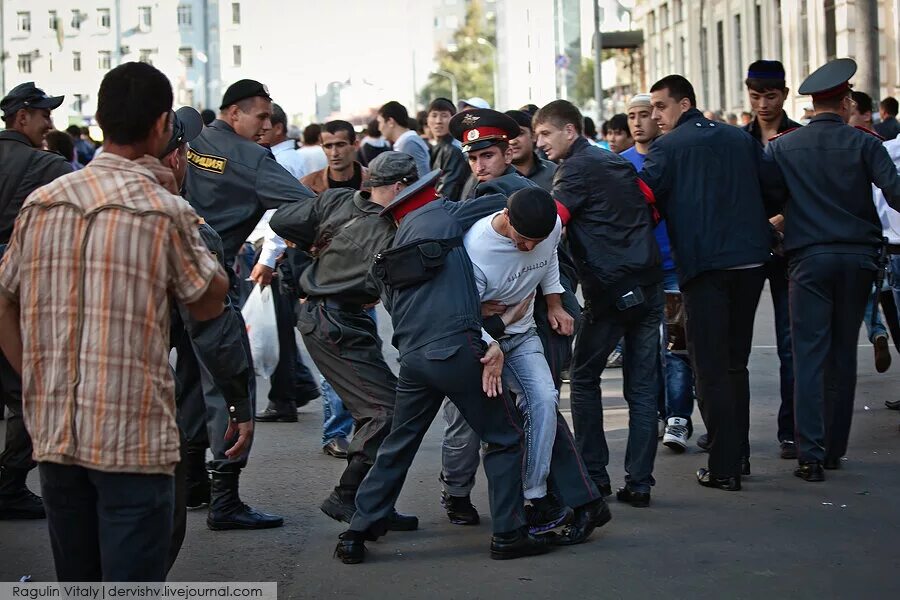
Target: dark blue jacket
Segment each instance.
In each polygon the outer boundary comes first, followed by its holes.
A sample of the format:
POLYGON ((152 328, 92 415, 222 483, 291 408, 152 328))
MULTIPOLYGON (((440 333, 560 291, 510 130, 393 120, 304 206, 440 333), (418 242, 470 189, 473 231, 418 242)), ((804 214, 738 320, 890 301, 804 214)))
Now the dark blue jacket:
POLYGON ((736 127, 708 120, 697 109, 690 109, 681 118, 673 130, 655 140, 646 158, 640 176, 654 193, 658 207, 666 221, 681 286, 704 272, 766 262, 771 256, 772 234, 766 215, 776 213, 784 189, 776 167, 765 159, 761 145, 747 133, 736 127), (767 210, 763 197, 771 198, 772 208, 767 210))

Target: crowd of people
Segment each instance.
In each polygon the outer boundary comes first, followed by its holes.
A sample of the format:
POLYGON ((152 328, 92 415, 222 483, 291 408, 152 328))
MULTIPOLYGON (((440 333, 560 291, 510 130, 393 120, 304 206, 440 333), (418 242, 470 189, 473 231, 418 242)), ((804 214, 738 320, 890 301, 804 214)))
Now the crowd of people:
MULTIPOLYGON (((0 519, 47 518, 57 577, 62 581, 164 581, 186 534, 186 509, 206 507, 210 530, 279 528, 285 520, 243 502, 239 485, 258 422, 295 422, 298 407, 322 396, 322 452, 345 461, 345 469, 320 506, 324 515, 347 524, 334 555, 347 565, 364 561, 367 543, 391 531, 416 531, 419 518, 396 510, 406 475, 430 424, 440 412, 445 422, 438 496, 452 524, 476 525, 481 518, 470 497, 480 463, 489 481, 493 559, 512 559, 583 543, 613 518, 605 499, 613 494, 600 379, 620 355, 629 420, 624 480, 615 493, 619 502, 638 508, 650 507, 658 445, 682 454, 693 434, 695 399, 707 433, 698 440, 709 460, 695 475, 702 487, 737 492, 751 473, 749 360, 756 311, 767 279, 773 302, 781 381, 776 433, 782 458, 796 460, 795 476, 820 483, 829 469, 844 468, 856 382, 856 338, 865 316, 879 371, 890 365, 886 331, 877 315, 896 325, 900 300, 882 292, 885 269, 900 273, 900 142, 896 101, 886 97, 872 132, 872 99, 850 87, 857 64, 840 58, 817 69, 799 87, 813 109, 801 126, 783 108, 789 92, 781 62, 755 61, 745 80, 751 110, 739 127, 700 112, 691 82, 679 75, 663 77, 602 125, 603 141, 575 105, 565 100, 500 112, 476 97, 459 104, 437 97, 417 119, 395 100, 382 105, 363 133, 343 119, 308 126, 296 141, 285 113, 262 83, 245 78, 227 87, 218 112, 173 107, 170 80, 148 63, 126 63, 108 72, 99 88, 96 118, 105 140, 96 152, 86 131, 55 132, 50 113, 64 101, 28 83, 15 87, 0 103, 6 128, 0 135, 0 382, 8 416, 0 476, 0 519), (240 308, 248 296, 245 281, 272 290, 280 355, 265 408, 257 411, 253 358, 240 308), (373 308, 381 302, 390 316, 400 373, 386 362, 373 308), (569 382, 573 431, 559 409, 560 388, 569 382), (38 465, 42 498, 27 489, 25 476, 38 465), (315 378, 297 348, 297 329, 320 376, 315 378)), ((900 294, 900 276, 887 287, 900 294)))

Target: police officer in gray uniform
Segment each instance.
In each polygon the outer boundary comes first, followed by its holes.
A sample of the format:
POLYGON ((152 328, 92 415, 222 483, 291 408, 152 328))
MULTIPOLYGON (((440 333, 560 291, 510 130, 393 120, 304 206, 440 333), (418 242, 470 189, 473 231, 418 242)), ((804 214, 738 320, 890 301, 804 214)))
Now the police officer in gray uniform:
POLYGON ((796 430, 799 465, 794 474, 807 481, 824 481, 824 469, 837 469, 847 448, 856 382, 856 343, 868 296, 877 271, 885 266, 878 263, 882 242, 880 222, 872 199, 871 184, 880 187, 892 208, 900 209, 900 176, 878 136, 847 125, 853 103, 849 81, 858 68, 852 59, 833 60, 810 75, 799 88, 800 93, 812 95, 815 114, 808 126, 783 133, 768 144, 765 152, 778 163, 790 195, 785 204, 784 247, 789 260, 789 300, 794 353, 796 430))
MULTIPOLYGON (((276 161, 270 151, 257 143, 263 132, 271 126, 272 101, 264 85, 253 80, 239 80, 225 91, 218 119, 200 133, 187 151, 188 171, 184 195, 198 213, 220 236, 223 249, 223 259, 232 280, 231 299, 235 306, 238 302, 237 283, 233 268, 237 252, 266 210, 287 203, 307 200, 315 196, 276 161)), ((200 377, 178 375, 185 387, 201 384, 206 411, 195 405, 195 410, 183 409, 182 430, 202 432, 198 417, 205 415, 213 460, 206 464, 212 476, 212 493, 207 524, 212 529, 278 527, 284 522, 280 517, 259 512, 240 502, 237 491, 240 471, 246 464, 248 453, 232 457, 226 455, 227 445, 222 435, 230 409, 225 397, 208 371, 196 359, 190 343, 179 345, 179 368, 199 372, 200 377)), ((203 460, 202 440, 188 438, 188 443, 192 446, 187 467, 189 474, 199 472, 197 464, 203 460)), ((255 377, 249 377, 251 403, 255 408, 255 377)), ((249 358, 249 346, 243 328, 242 342, 249 358)), ((195 391, 185 393, 194 398, 199 396, 195 391)))

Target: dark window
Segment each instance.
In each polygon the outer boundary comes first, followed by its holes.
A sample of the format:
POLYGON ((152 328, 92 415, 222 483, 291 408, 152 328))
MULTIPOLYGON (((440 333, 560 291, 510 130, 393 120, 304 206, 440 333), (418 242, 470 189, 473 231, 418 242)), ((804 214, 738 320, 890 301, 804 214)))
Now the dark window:
POLYGON ((241 24, 241 17, 240 2, 232 2, 232 24, 241 24))
POLYGON ((721 20, 716 23, 717 39, 717 55, 719 103, 719 108, 724 108, 726 100, 726 86, 725 63, 725 55, 724 24, 721 20))
POLYGON ((807 77, 809 73, 809 25, 808 4, 807 0, 801 0, 800 5, 800 17, 799 21, 800 33, 800 74, 801 78, 807 77))
POLYGON ((73 71, 80 72, 82 68, 81 59, 81 52, 73 52, 72 56, 73 64, 73 71))
POLYGON ((831 61, 837 57, 836 44, 835 0, 824 0, 825 36, 826 57, 827 61, 831 61))
POLYGON ((762 58, 763 37, 762 32, 762 8, 760 4, 756 4, 754 17, 755 21, 755 37, 754 60, 758 60, 762 58))

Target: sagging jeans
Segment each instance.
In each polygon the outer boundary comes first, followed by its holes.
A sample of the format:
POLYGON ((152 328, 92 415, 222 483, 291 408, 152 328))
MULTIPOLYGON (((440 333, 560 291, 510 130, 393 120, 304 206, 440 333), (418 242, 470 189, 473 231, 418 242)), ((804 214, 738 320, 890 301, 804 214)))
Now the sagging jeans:
MULTIPOLYGON (((535 327, 524 333, 514 334, 498 341, 504 356, 503 383, 507 390, 515 396, 517 406, 524 418, 526 442, 526 451, 523 478, 524 498, 529 499, 543 498, 547 493, 547 480, 556 433, 558 394, 535 327)), ((445 491, 452 496, 466 496, 471 492, 479 462, 479 439, 452 402, 445 401, 443 409, 446 425, 442 448, 442 481, 445 491)))
POLYGON ((646 301, 622 312, 613 307, 593 307, 590 298, 586 303, 584 318, 576 337, 571 374, 571 403, 576 442, 592 479, 598 487, 611 485, 608 473, 609 453, 604 431, 601 379, 608 357, 621 337, 625 339, 623 370, 625 399, 629 408, 629 433, 625 458, 626 484, 636 492, 648 492, 655 482, 652 476, 657 447, 658 393, 660 334, 664 297, 662 284, 641 287, 646 301))

